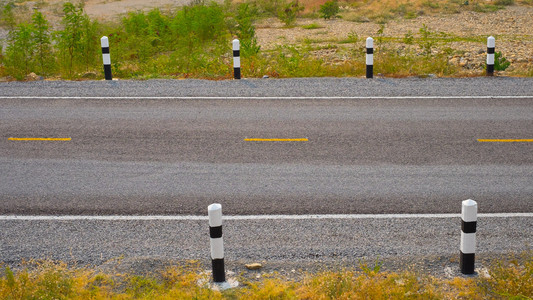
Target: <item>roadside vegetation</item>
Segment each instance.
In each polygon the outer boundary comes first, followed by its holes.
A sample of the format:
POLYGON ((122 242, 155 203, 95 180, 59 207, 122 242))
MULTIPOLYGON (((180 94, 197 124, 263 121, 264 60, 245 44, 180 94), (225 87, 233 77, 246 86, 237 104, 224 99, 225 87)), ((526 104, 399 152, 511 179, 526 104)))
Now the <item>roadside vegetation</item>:
POLYGON ((164 271, 148 275, 104 273, 87 267, 69 267, 66 263, 47 261, 31 261, 24 264, 19 271, 14 271, 7 267, 2 267, 0 274, 0 299, 13 299, 533 299, 533 256, 528 254, 523 257, 504 262, 494 261, 484 273, 474 277, 439 278, 426 274, 416 274, 411 271, 389 272, 380 270, 382 264, 378 263, 372 266, 362 263, 357 270, 328 271, 312 274, 305 274, 299 280, 290 280, 276 274, 271 274, 252 279, 238 278, 240 287, 221 292, 210 289, 208 285, 209 278, 197 263, 192 262, 180 267, 170 267, 164 271))
MULTIPOLYGON (((465 10, 488 12, 516 4, 533 5, 532 0, 495 0, 488 3, 477 0, 441 0, 433 1, 411 0, 396 1, 388 0, 375 1, 261 0, 210 2, 198 0, 187 6, 170 9, 130 12, 114 22, 99 23, 85 15, 83 2, 63 4, 60 23, 54 27, 38 9, 31 13, 16 3, 9 2, 0 8, 0 25, 9 32, 0 49, 0 77, 25 81, 31 72, 43 78, 62 79, 103 79, 100 36, 109 36, 113 76, 126 79, 179 78, 231 79, 233 75, 231 40, 237 37, 241 43, 241 64, 244 77, 276 77, 365 76, 364 41, 355 32, 348 35, 304 40, 295 44, 286 44, 263 50, 258 43, 255 24, 259 19, 277 18, 288 28, 294 28, 298 18, 334 19, 339 18, 356 22, 371 22, 383 24, 375 34, 375 73, 392 77, 419 76, 483 76, 484 59, 480 58, 473 67, 479 72, 465 72, 462 66, 450 63, 450 57, 462 55, 450 47, 450 43, 465 41, 460 37, 434 31, 425 24, 419 31, 406 34, 403 38, 386 36, 382 33, 388 21, 395 18, 415 18, 420 15, 457 13, 465 10), (328 50, 334 50, 336 57, 320 55, 328 50)), ((501 71, 509 68, 509 63, 499 52, 496 71, 501 71)), ((515 67, 510 75, 531 76, 532 69, 515 67)), ((321 29, 320 25, 312 23, 302 29, 321 29)), ((485 37, 469 37, 483 45, 485 37)))

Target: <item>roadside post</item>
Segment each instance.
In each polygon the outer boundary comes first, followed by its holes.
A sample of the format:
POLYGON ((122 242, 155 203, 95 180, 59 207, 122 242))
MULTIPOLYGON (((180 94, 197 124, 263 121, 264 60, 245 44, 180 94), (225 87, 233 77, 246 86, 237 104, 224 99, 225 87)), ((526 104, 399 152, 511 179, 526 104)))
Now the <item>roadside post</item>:
POLYGON ((489 36, 487 40, 487 67, 486 72, 487 76, 494 76, 494 72, 495 54, 495 39, 493 36, 489 36))
POLYGON ((101 44, 103 60, 104 70, 105 80, 112 80, 111 65, 108 37, 104 36, 101 39, 101 44))
POLYGON ((215 203, 208 206, 209 229, 210 233, 210 243, 212 263, 212 269, 213 279, 215 283, 222 283, 226 281, 225 277, 224 258, 224 251, 222 229, 222 208, 221 204, 215 203))
POLYGON ((460 255, 460 268, 462 274, 474 274, 475 257, 476 239, 477 215, 478 206, 476 201, 470 199, 462 201, 462 213, 461 232, 460 255))
POLYGON ((241 79, 241 74, 240 55, 240 43, 238 39, 234 39, 232 43, 233 47, 233 55, 234 75, 234 79, 241 79))
POLYGON ((373 38, 369 37, 366 40, 366 78, 373 78, 373 38))

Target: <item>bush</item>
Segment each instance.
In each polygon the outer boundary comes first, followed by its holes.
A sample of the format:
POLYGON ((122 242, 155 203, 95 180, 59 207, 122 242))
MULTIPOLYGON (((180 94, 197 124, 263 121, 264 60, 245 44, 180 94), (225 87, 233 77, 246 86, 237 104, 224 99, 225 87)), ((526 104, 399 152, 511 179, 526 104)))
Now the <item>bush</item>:
POLYGON ((8 72, 10 74, 18 80, 22 80, 26 75, 30 73, 33 67, 33 57, 35 49, 35 43, 33 37, 34 30, 32 24, 23 23, 15 26, 15 28, 9 32, 8 39, 8 44, 6 50, 5 65, 8 72))
POLYGON ((499 71, 503 71, 507 69, 510 65, 511 64, 507 59, 503 57, 501 52, 496 52, 494 58, 494 70, 499 71))
POLYGON ((99 25, 95 22, 90 20, 83 10, 83 2, 76 6, 68 1, 63 7, 64 16, 62 22, 65 28, 55 34, 59 53, 59 64, 63 76, 69 78, 73 78, 75 73, 84 69, 87 71, 91 66, 95 67, 97 63, 99 47, 98 41, 99 39, 97 29, 99 25))
POLYGON ((329 1, 324 4, 320 6, 320 10, 319 11, 321 15, 324 19, 336 18, 339 12, 339 7, 338 2, 334 0, 335 1, 329 1))
POLYGON ((303 6, 299 4, 298 0, 294 0, 289 3, 285 4, 283 8, 280 10, 278 16, 280 20, 284 22, 287 27, 291 26, 295 23, 297 15, 302 11, 305 10, 303 6))
POLYGON ((35 57, 36 63, 39 67, 38 69, 40 74, 43 75, 52 74, 54 66, 52 54, 52 49, 48 22, 40 11, 36 11, 32 17, 32 23, 34 31, 33 33, 33 37, 35 45, 35 57))
POLYGON ((241 46, 241 53, 243 57, 247 57, 255 55, 260 52, 260 47, 257 43, 255 32, 255 27, 253 24, 255 14, 252 10, 248 3, 241 3, 238 7, 237 13, 235 17, 237 24, 237 35, 239 39, 241 46))

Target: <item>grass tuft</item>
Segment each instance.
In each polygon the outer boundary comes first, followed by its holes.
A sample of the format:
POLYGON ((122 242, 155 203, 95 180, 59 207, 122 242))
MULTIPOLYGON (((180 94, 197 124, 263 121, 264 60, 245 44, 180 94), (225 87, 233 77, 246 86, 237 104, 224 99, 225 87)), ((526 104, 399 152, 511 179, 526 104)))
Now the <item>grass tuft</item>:
POLYGON ((310 29, 308 30, 317 29, 324 28, 324 26, 314 23, 307 25, 303 25, 302 28, 305 29, 310 29))

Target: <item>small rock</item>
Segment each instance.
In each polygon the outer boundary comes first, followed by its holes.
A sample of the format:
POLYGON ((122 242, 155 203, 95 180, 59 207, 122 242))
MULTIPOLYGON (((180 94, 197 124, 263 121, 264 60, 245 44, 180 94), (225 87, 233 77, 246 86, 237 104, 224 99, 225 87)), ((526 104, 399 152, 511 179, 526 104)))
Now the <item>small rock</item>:
POLYGON ((37 75, 33 72, 29 74, 25 77, 25 81, 36 81, 44 79, 42 77, 37 75))
POLYGON ((264 75, 262 78, 264 79, 268 79, 270 77, 268 75, 264 75))
POLYGON ((477 53, 480 54, 484 54, 485 53, 485 49, 479 49, 477 53))
POLYGON ((250 270, 257 270, 262 268, 262 264, 258 263, 253 263, 249 264, 246 264, 245 267, 250 270))

